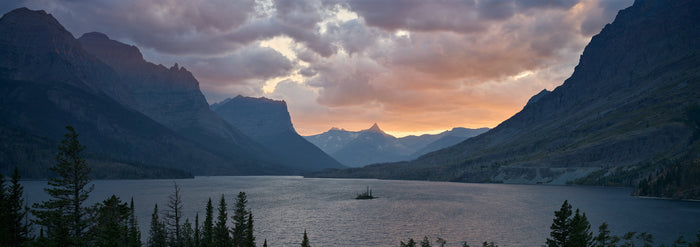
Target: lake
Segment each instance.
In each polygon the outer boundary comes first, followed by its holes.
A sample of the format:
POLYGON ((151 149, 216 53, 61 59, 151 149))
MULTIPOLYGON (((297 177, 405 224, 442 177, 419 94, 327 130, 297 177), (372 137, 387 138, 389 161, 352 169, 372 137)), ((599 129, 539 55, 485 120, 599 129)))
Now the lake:
MULTIPOLYGON (((162 213, 175 181, 181 189, 185 216, 193 222, 195 213, 199 212, 201 224, 208 197, 212 199, 216 211, 220 197, 224 195, 229 206, 229 224, 235 198, 240 190, 248 194, 249 208, 253 211, 256 240, 259 246, 267 238, 269 246, 298 246, 306 229, 312 246, 398 246, 400 242, 412 237, 418 241, 425 236, 432 238, 441 237, 448 242, 446 246, 459 246, 464 240, 471 246, 480 246, 482 241, 493 241, 500 246, 542 246, 548 236, 554 213, 565 200, 586 213, 595 234, 601 222, 606 221, 614 234, 619 235, 629 231, 648 232, 654 235, 655 243, 671 244, 681 233, 688 239, 693 239, 700 228, 700 202, 638 198, 630 196, 630 188, 455 183, 443 182, 354 179, 320 179, 284 176, 232 177, 221 176, 176 180, 94 180, 95 189, 90 195, 90 204, 101 201, 114 193, 126 202, 133 196, 140 226, 145 238, 147 233, 154 204, 158 203, 162 213), (365 190, 369 185, 377 199, 371 200, 354 200, 355 195, 365 190)), ((42 190, 47 181, 23 181, 27 201, 31 204, 49 198, 42 190)))

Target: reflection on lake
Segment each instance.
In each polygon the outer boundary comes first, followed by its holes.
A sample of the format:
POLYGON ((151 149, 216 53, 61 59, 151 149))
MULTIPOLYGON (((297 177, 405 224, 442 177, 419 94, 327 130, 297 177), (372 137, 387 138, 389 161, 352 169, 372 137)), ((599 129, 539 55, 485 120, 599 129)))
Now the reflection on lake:
MULTIPOLYGON (((185 216, 193 222, 195 213, 199 211, 201 224, 207 199, 211 197, 216 209, 221 194, 225 196, 230 209, 239 191, 248 193, 248 206, 254 213, 256 241, 260 245, 267 238, 269 246, 298 246, 306 229, 313 246, 395 246, 409 238, 420 240, 426 235, 432 239, 442 237, 449 243, 445 246, 458 246, 463 240, 474 247, 484 241, 493 241, 500 246, 542 246, 548 236, 553 214, 565 200, 586 213, 592 225, 591 230, 597 233, 597 227, 604 221, 608 222, 613 233, 619 235, 629 231, 645 231, 653 234, 656 243, 670 243, 683 233, 686 239, 693 239, 700 228, 700 202, 646 199, 629 196, 630 188, 620 188, 490 184, 348 179, 309 179, 298 177, 199 177, 181 180, 94 180, 95 188, 89 199, 91 204, 115 194, 127 203, 133 195, 140 227, 146 238, 154 204, 158 202, 160 210, 164 209, 175 182, 181 187, 185 216), (354 200, 356 194, 365 190, 370 185, 377 200, 354 200)), ((42 190, 47 181, 24 181, 26 197, 30 204, 49 198, 42 190)))

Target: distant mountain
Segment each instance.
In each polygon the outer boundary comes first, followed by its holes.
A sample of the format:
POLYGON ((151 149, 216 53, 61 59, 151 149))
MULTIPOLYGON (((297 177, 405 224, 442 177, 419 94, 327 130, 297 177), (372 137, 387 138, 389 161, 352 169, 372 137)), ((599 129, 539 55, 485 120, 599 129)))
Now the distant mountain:
POLYGON ((348 166, 357 167, 377 163, 393 162, 413 159, 423 154, 452 145, 479 134, 486 132, 488 128, 476 129, 456 128, 450 131, 446 131, 437 135, 432 135, 410 136, 399 138, 390 135, 381 130, 376 123, 368 129, 356 132, 335 128, 321 134, 304 137, 342 163, 348 166))
POLYGON ((263 98, 244 97, 240 95, 234 98, 229 98, 210 107, 226 121, 239 129, 245 134, 268 149, 276 159, 304 171, 316 171, 328 168, 345 168, 340 163, 296 133, 293 127, 285 102, 263 98))
MULTIPOLYGON (((590 41, 572 75, 562 85, 551 92, 544 91, 531 99, 524 109, 492 130, 451 147, 430 153, 410 162, 375 165, 359 169, 351 169, 317 175, 336 177, 366 177, 400 179, 422 179, 473 182, 541 183, 563 184, 568 182, 588 184, 617 185, 636 185, 640 178, 652 177, 672 160, 697 160, 700 155, 700 115, 697 110, 700 103, 700 20, 700 1, 684 0, 638 0, 630 7, 620 11, 614 22, 608 25, 590 41)), ((697 164, 697 162, 681 162, 681 164, 697 164)))
MULTIPOLYGON (((42 11, 32 11, 21 7, 0 17, 0 117, 0 137, 3 148, 0 152, 0 172, 7 174, 14 166, 18 166, 24 178, 42 178, 48 175, 48 167, 54 162, 55 148, 65 132, 64 126, 73 125, 80 135, 79 140, 87 146, 86 153, 91 165, 106 170, 127 172, 122 177, 146 176, 158 177, 157 173, 165 174, 172 170, 163 168, 175 168, 188 171, 194 174, 280 174, 289 172, 289 168, 270 163, 242 149, 229 149, 234 155, 225 156, 192 141, 193 137, 180 134, 181 128, 173 130, 147 116, 144 105, 138 111, 139 96, 131 93, 134 88, 119 72, 88 52, 73 36, 50 15, 42 11)), ((184 77, 188 75, 178 68, 175 73, 184 77)))

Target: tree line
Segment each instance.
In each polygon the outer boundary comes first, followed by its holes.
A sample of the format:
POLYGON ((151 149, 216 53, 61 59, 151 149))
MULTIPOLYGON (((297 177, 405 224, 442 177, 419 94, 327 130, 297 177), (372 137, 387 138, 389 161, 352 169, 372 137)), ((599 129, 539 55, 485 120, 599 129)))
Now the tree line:
MULTIPOLYGON (((94 187, 89 176, 90 168, 80 154, 86 148, 78 142, 78 135, 72 127, 66 126, 67 132, 59 145, 59 152, 56 157, 56 164, 49 169, 57 175, 48 180, 48 186, 44 189, 50 196, 49 200, 34 204, 31 208, 25 203, 19 174, 16 167, 7 186, 4 175, 0 174, 0 246, 16 247, 21 246, 58 246, 139 247, 145 245, 151 247, 252 247, 257 246, 254 234, 254 219, 252 211, 246 207, 247 197, 246 192, 239 192, 233 205, 232 227, 228 227, 228 207, 223 193, 217 207, 217 217, 214 219, 214 206, 210 197, 206 204, 204 219, 201 227, 198 212, 193 223, 189 218, 183 219, 183 204, 179 187, 175 182, 173 192, 169 197, 164 209, 159 211, 158 203, 154 205, 147 241, 142 243, 140 229, 135 215, 133 197, 128 204, 115 195, 89 207, 85 203, 94 187), (39 227, 39 235, 33 234, 31 229, 39 227)), ((631 232, 619 236, 611 235, 608 224, 604 222, 599 226, 597 235, 593 235, 586 214, 572 208, 568 201, 564 201, 560 209, 555 212, 550 234, 545 243, 546 247, 615 247, 652 246, 654 243, 652 234, 631 232)), ((431 240, 427 236, 418 242, 410 238, 405 244, 402 240, 399 247, 431 247, 431 240)), ((671 246, 678 247, 700 247, 700 231, 695 241, 685 241, 681 235, 671 246)), ((310 247, 310 242, 305 229, 300 246, 310 247)), ((481 247, 498 247, 494 242, 482 242, 481 247)), ((436 244, 442 247, 447 243, 443 238, 436 238, 436 244)), ((462 242, 462 247, 470 247, 466 242, 462 242)), ((267 247, 267 238, 262 246, 267 247)))

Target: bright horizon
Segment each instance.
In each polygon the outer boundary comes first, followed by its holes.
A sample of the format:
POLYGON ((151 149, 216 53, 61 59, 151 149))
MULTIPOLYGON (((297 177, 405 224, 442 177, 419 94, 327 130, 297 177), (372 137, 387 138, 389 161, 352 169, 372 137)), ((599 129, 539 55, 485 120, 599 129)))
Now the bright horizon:
POLYGON ((99 31, 116 40, 139 47, 146 60, 169 67, 176 63, 194 73, 209 104, 239 95, 286 100, 296 132, 305 136, 322 133, 333 127, 356 131, 369 128, 375 121, 386 132, 398 137, 442 132, 457 127, 473 128, 494 127, 521 110, 529 98, 543 89, 553 90, 571 75, 586 44, 606 24, 612 22, 618 11, 631 5, 633 0, 509 1, 409 1, 395 2, 350 0, 330 1, 312 0, 286 1, 265 0, 215 1, 157 1, 119 0, 84 1, 11 0, 0 3, 0 10, 4 13, 19 7, 44 10, 56 17, 76 38, 87 32, 99 31))

